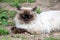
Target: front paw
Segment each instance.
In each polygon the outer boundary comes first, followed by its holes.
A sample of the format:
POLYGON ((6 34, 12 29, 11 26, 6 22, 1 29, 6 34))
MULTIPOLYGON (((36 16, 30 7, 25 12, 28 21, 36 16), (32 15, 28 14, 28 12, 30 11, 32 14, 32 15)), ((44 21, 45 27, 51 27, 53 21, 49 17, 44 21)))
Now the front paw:
POLYGON ((27 30, 14 27, 11 28, 12 33, 16 34, 19 33, 17 34, 25 33, 27 30))

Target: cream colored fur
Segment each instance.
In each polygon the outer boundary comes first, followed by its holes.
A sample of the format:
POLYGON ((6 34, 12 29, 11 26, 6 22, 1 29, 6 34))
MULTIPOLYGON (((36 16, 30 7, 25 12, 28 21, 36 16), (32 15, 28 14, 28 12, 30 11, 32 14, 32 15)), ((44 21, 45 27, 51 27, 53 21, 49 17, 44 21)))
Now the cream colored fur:
MULTIPOLYGON (((20 28, 25 29, 29 32, 33 34, 41 34, 41 33, 45 34, 45 33, 49 34, 53 31, 59 31, 60 29, 60 11, 52 10, 50 11, 43 12, 39 14, 38 15, 35 11, 34 13, 36 13, 36 16, 35 21, 34 19, 31 23, 27 24, 24 24, 20 23, 18 17, 17 19, 17 15, 16 15, 14 20, 17 28, 20 28)), ((25 9, 32 9, 30 8, 24 7, 26 8, 25 9)), ((24 9, 23 7, 21 8, 24 9)))

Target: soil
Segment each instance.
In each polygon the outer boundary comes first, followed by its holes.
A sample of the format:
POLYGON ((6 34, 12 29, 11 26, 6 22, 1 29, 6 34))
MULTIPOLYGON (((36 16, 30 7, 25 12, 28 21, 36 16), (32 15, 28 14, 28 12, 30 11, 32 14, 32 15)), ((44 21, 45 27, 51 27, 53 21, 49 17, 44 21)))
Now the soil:
MULTIPOLYGON (((9 26, 7 27, 3 27, 6 28, 8 30, 10 34, 8 35, 0 35, 0 40, 4 39, 5 38, 7 40, 42 40, 46 37, 49 37, 48 33, 47 35, 33 35, 26 32, 24 33, 19 34, 15 34, 11 32, 11 28, 14 26, 9 26)), ((36 7, 36 6, 41 9, 42 13, 43 11, 56 10, 60 10, 60 1, 56 2, 58 3, 54 2, 51 4, 46 0, 47 1, 41 0, 36 0, 36 2, 32 3, 27 3, 29 2, 25 3, 22 3, 21 6, 36 7)), ((0 2, 0 7, 2 7, 4 9, 9 10, 13 10, 17 12, 18 12, 20 11, 16 9, 18 8, 10 6, 9 3, 4 3, 0 2)), ((60 33, 55 33, 53 35, 49 35, 55 37, 55 38, 59 38, 60 40, 60 36, 59 35, 60 33)))

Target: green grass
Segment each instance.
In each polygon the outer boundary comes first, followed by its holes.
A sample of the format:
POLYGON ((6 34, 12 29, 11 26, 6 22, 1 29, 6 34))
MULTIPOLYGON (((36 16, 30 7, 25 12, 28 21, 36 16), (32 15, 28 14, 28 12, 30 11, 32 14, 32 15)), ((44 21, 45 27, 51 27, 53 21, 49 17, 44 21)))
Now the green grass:
POLYGON ((9 34, 8 30, 5 29, 0 26, 0 35, 5 35, 9 34))
POLYGON ((3 2, 10 3, 11 6, 15 7, 20 6, 21 3, 29 2, 32 3, 36 1, 34 0, 0 0, 0 2, 3 2))
POLYGON ((60 40, 60 39, 59 39, 52 37, 46 37, 48 38, 44 38, 44 40, 60 40))
POLYGON ((0 9, 0 24, 7 25, 8 25, 7 18, 8 20, 8 17, 6 13, 8 11, 0 9))
POLYGON ((0 8, 0 25, 5 25, 6 26, 10 24, 10 25, 13 24, 14 25, 13 19, 16 13, 15 11, 3 10, 5 9, 0 8), (10 17, 12 21, 8 20, 10 17))
POLYGON ((19 0, 0 0, 0 2, 4 2, 13 3, 18 2, 19 3, 23 3, 27 1, 25 0, 21 0, 23 1, 19 0))
POLYGON ((26 0, 31 3, 35 2, 35 0, 26 0))
POLYGON ((0 0, 0 2, 5 2, 14 3, 18 2, 16 3, 22 3, 27 2, 27 1, 31 3, 36 1, 34 0, 0 0))
POLYGON ((35 10, 37 14, 40 14, 41 12, 40 8, 38 8, 35 10))
POLYGON ((20 5, 20 3, 10 3, 10 6, 15 7, 21 6, 20 5))

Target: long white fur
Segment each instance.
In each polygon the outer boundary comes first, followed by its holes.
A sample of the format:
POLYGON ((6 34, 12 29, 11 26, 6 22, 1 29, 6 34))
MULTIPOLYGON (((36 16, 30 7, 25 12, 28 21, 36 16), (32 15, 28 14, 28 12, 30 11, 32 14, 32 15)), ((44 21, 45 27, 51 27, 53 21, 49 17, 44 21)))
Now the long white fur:
MULTIPOLYGON (((34 21, 33 21, 29 24, 22 24, 20 23, 18 18, 17 17, 16 15, 14 20, 16 24, 16 27, 19 28, 25 29, 31 33, 35 34, 46 33, 51 33, 52 29, 53 31, 57 30, 60 30, 60 11, 57 11, 55 10, 55 11, 53 10, 49 11, 43 12, 39 14, 36 13, 36 17, 34 21)), ((29 8, 28 7, 28 9, 29 9, 29 8)))

